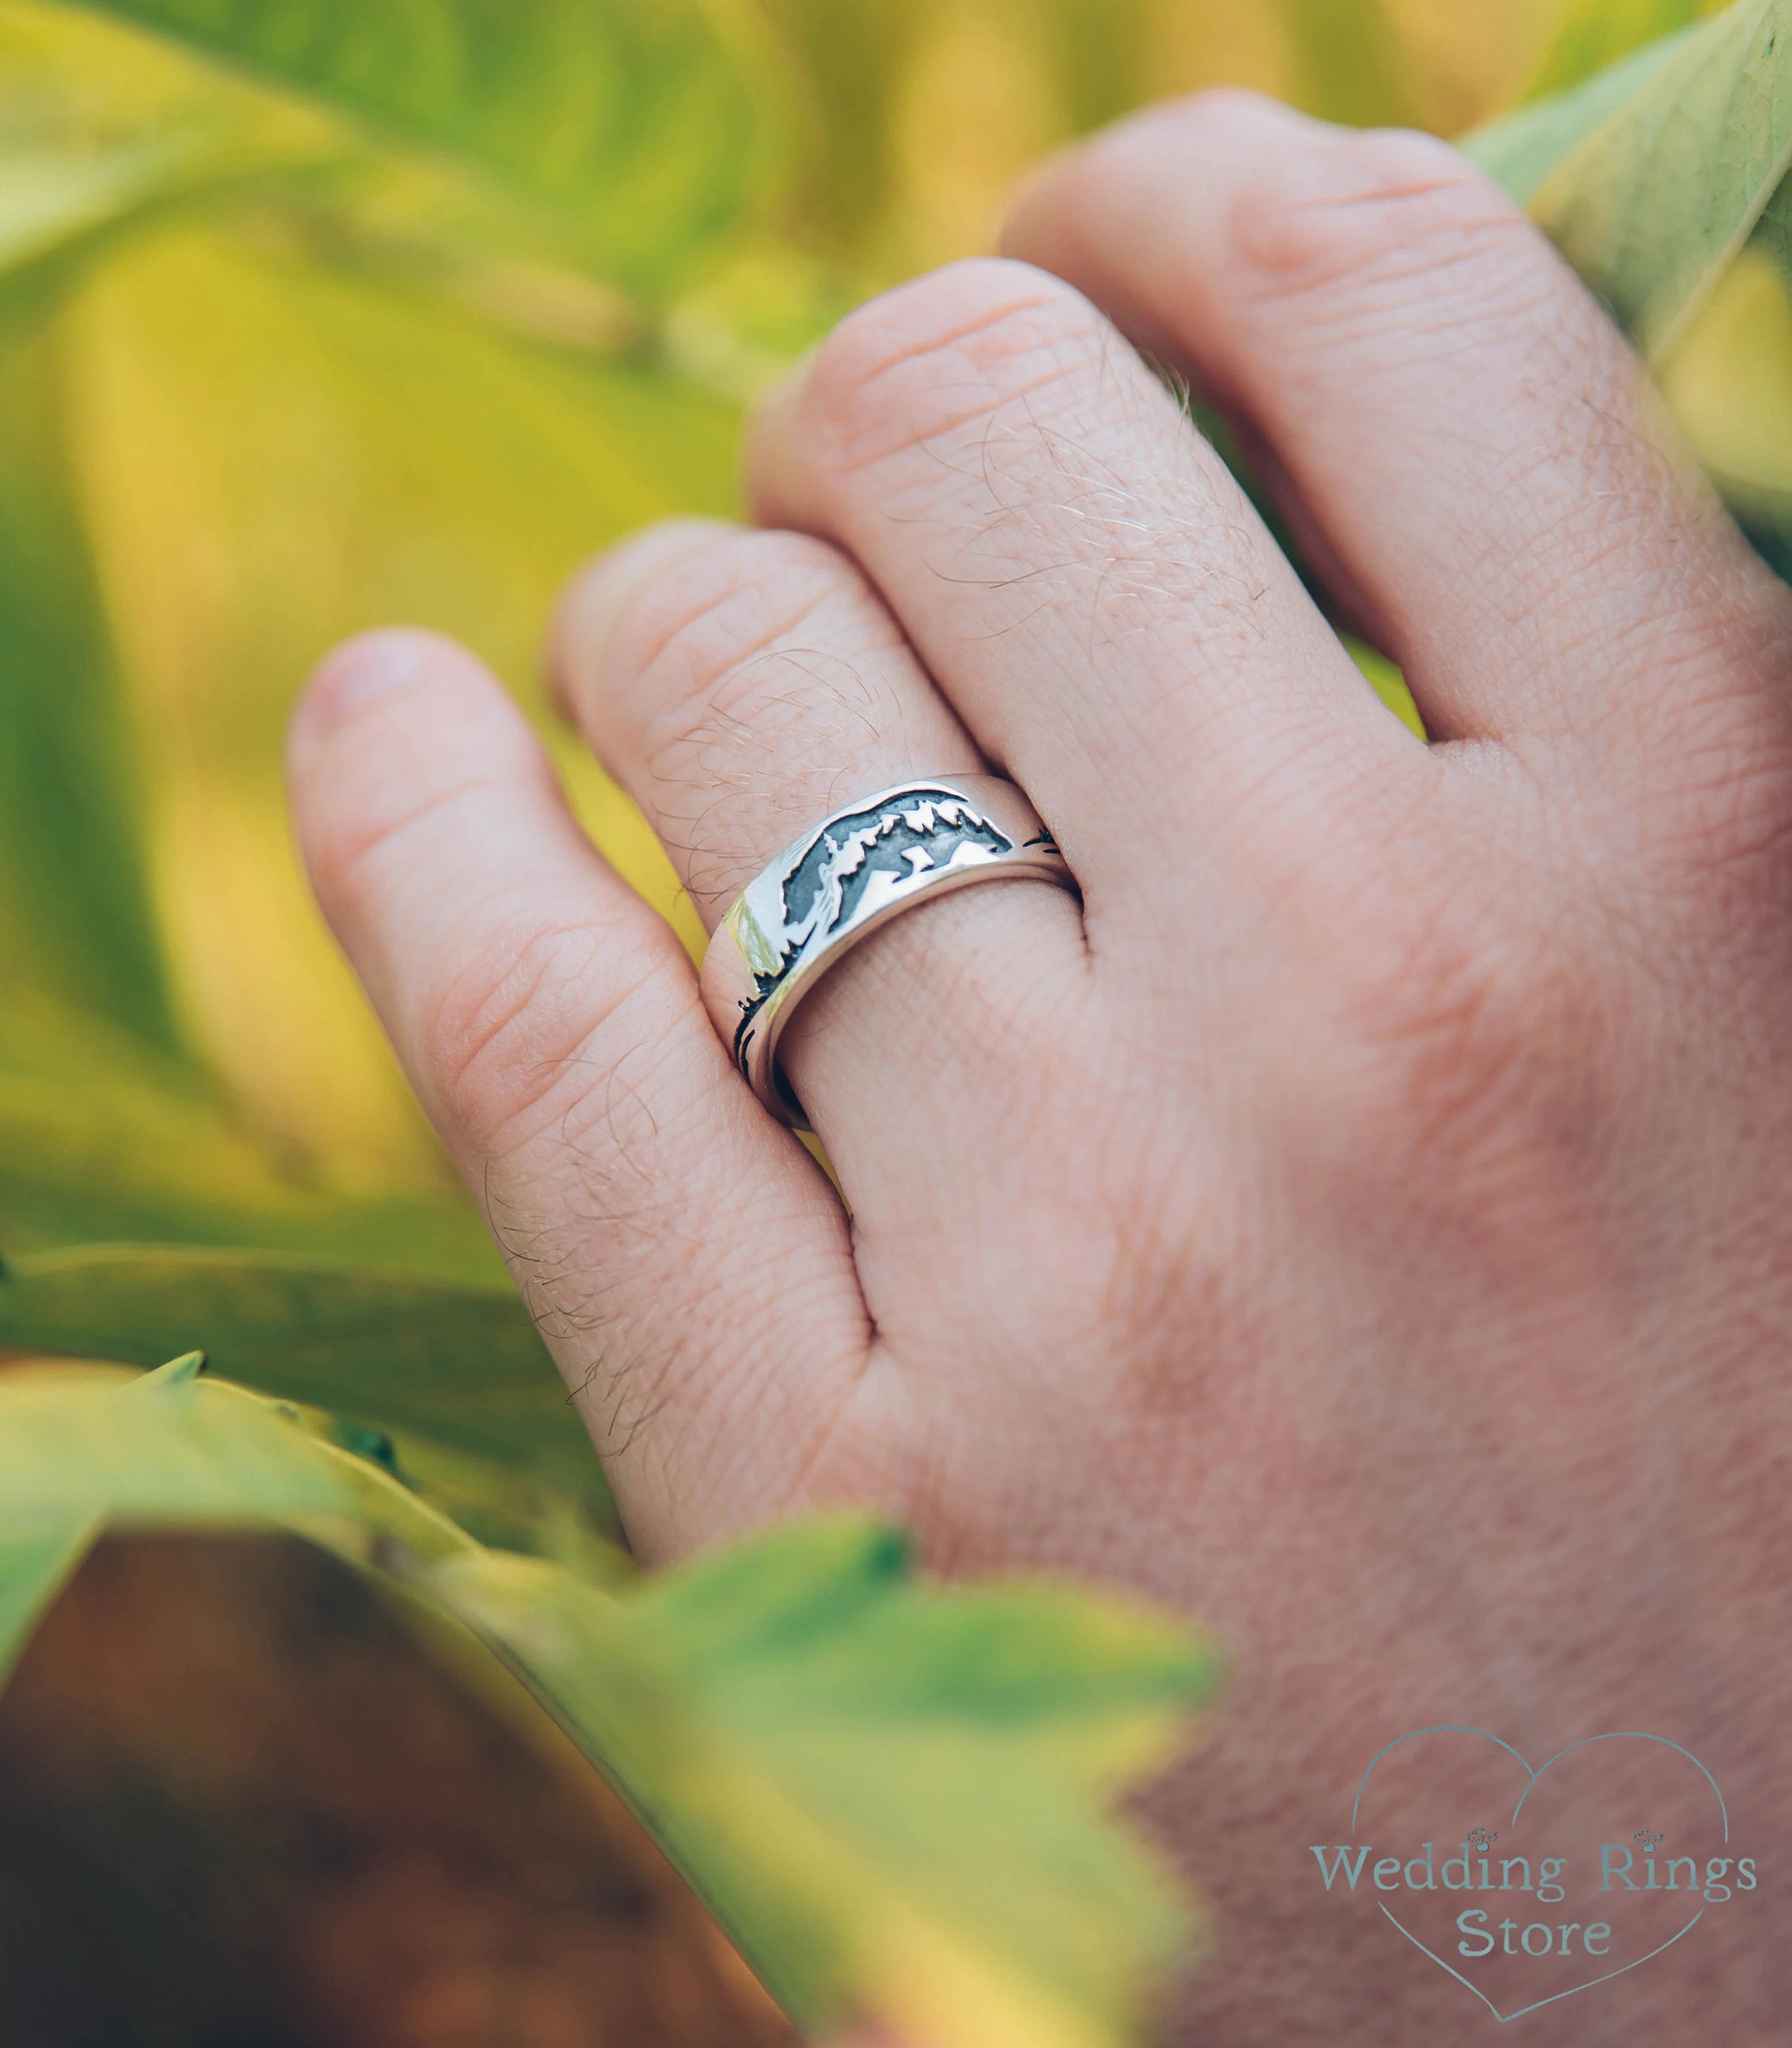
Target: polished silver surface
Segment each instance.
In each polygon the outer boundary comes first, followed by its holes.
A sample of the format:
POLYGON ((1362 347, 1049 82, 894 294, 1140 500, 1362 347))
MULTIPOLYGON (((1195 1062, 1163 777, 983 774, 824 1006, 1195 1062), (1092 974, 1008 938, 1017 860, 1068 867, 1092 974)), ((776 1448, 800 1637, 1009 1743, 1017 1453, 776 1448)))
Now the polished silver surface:
POLYGON ((1043 879, 1074 891, 1075 882, 1050 834, 1019 789, 999 777, 972 774, 929 777, 896 785, 838 810, 793 844, 749 885, 712 935, 702 967, 702 991, 710 1017, 760 1100, 789 1125, 807 1127, 801 1106, 778 1069, 778 1040, 799 1002, 828 969, 890 917, 921 900, 978 882, 1010 879, 1043 879))

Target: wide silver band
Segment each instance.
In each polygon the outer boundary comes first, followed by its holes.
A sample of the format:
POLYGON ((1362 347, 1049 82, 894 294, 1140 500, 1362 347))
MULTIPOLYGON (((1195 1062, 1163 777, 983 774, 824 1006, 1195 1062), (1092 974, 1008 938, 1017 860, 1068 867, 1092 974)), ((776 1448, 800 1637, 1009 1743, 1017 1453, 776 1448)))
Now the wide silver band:
POLYGON ((793 844, 747 886, 714 933, 702 964, 702 995, 716 1027, 760 1100, 789 1125, 807 1127, 801 1108, 777 1067, 778 1039, 798 1003, 824 972, 878 927, 917 902, 978 882, 1013 878, 1045 879, 1075 890, 1074 879, 1049 832, 1019 789, 999 777, 972 774, 929 777, 885 789, 835 813, 793 844))

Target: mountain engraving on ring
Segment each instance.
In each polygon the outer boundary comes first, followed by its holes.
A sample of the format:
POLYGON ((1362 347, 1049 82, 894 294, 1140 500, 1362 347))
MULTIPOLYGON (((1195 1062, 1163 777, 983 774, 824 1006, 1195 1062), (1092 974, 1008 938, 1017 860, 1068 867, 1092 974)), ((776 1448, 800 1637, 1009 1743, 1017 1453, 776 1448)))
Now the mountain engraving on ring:
MULTIPOLYGON (((774 965, 754 974, 754 995, 742 1003, 733 1047, 737 1065, 745 1075, 757 1017, 802 960, 850 924, 879 876, 887 876, 893 887, 964 863, 999 859, 1014 851, 1014 843, 963 796, 948 789, 921 788, 901 793, 879 805, 832 819, 807 844, 784 876, 781 900, 782 923, 774 965)), ((1044 832, 1028 844, 1057 850, 1044 832)))

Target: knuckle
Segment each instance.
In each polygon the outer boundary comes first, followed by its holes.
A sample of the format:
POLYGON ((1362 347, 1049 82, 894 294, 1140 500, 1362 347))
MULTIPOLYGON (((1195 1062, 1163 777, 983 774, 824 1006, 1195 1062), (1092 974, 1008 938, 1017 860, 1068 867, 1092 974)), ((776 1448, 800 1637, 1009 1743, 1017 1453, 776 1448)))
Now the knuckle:
POLYGON ((402 813, 392 807, 382 807, 347 818, 333 819, 327 832, 312 834, 305 848, 306 860, 316 897, 337 922, 359 918, 374 891, 371 875, 383 852, 416 818, 415 807, 402 813))
POLYGON ((818 351, 805 390, 805 406, 829 456, 848 471, 866 468, 982 420, 1012 399, 1075 374, 1106 354, 1112 332, 1096 308, 1073 288, 1030 266, 1007 259, 976 258, 954 263, 872 301, 844 320, 818 351))
POLYGON ((706 717, 727 680, 802 630, 819 610, 865 596, 863 579, 836 549, 819 540, 782 532, 746 532, 717 541, 681 561, 634 598, 618 630, 615 662, 650 753, 657 734, 681 735, 692 723, 706 717))
MULTIPOLYGON (((405 858, 408 841, 436 831, 511 779, 505 766, 533 771, 534 763, 527 760, 520 764, 495 763, 486 776, 476 778, 461 774, 449 782, 419 789, 389 773, 366 776, 352 807, 344 805, 327 834, 314 838, 307 846, 307 860, 316 895, 333 917, 359 921, 385 894, 391 868, 405 858)), ((372 771, 383 769, 383 762, 372 758, 365 766, 372 771)))
POLYGON ((1456 150, 1433 136, 1390 130, 1357 134, 1305 130, 1268 166, 1247 180, 1234 200, 1230 225, 1234 251, 1270 294, 1293 295, 1365 286, 1396 290, 1472 262, 1481 268, 1504 252, 1515 260, 1530 260, 1539 246, 1534 231, 1513 203, 1456 150))
POLYGON ((1080 293, 1025 264, 982 260, 953 266, 871 304, 842 326, 817 359, 804 405, 809 460, 843 499, 860 506, 873 496, 886 517, 925 523, 929 536, 929 566, 943 582, 978 588, 993 633, 1053 617, 1084 638, 1097 659, 1135 658, 1141 638, 1177 632, 1195 597, 1254 638, 1261 630, 1263 565, 1241 496, 1220 464, 1177 417, 1173 401, 1106 320, 1080 293), (1212 509, 1212 528, 1191 545, 1188 506, 1193 496, 1212 509))
POLYGON ((517 930, 500 926, 489 932, 424 1003, 417 1030, 418 1063, 441 1119, 484 1154, 508 1149, 564 1116, 634 1052, 663 1040, 669 1009, 665 994, 676 941, 640 947, 625 971, 618 972, 617 955, 631 941, 602 921, 583 921, 517 930))

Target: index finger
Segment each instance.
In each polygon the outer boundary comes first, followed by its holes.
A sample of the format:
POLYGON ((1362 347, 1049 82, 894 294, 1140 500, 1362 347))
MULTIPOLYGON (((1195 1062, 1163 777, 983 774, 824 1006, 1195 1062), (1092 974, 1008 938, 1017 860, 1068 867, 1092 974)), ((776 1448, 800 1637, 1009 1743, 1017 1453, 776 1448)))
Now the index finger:
POLYGON ((671 931, 602 861, 567 812, 539 742, 502 691, 463 650, 429 634, 376 634, 339 651, 315 678, 292 728, 290 776, 299 834, 322 905, 373 1001, 424 1105, 475 1193, 603 1457, 632 1539, 650 1555, 665 1554, 782 1510, 818 1459, 867 1359, 867 1323, 839 1200, 800 1144, 763 1115, 735 1073, 701 1006, 692 966, 671 931))

